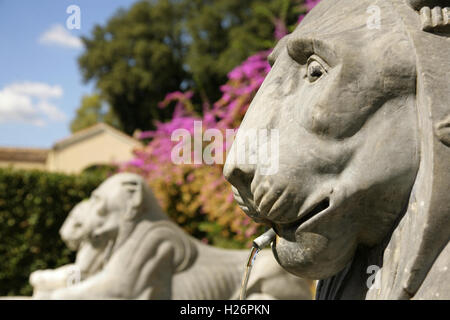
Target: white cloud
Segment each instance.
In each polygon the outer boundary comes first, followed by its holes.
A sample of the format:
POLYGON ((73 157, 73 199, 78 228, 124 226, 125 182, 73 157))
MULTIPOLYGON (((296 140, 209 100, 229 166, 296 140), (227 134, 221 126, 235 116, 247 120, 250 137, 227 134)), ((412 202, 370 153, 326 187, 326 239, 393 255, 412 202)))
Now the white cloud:
POLYGON ((78 49, 83 47, 83 43, 79 37, 73 36, 63 25, 57 24, 51 27, 40 36, 38 40, 40 44, 51 45, 56 45, 64 47, 72 48, 76 48, 78 49))
POLYGON ((37 122, 39 119, 37 111, 33 107, 31 100, 29 97, 16 94, 9 90, 0 90, 0 122, 26 122, 34 124, 38 124, 37 122))
POLYGON ((54 105, 46 101, 42 101, 38 104, 38 108, 51 120, 58 121, 64 121, 66 118, 65 114, 54 105))
POLYGON ((39 126, 45 125, 48 120, 53 121, 63 121, 67 118, 65 114, 48 100, 50 99, 59 98, 63 95, 63 89, 59 86, 51 86, 45 83, 33 82, 24 82, 22 83, 14 83, 5 87, 0 90, 0 123, 11 122, 18 123, 16 122, 28 123, 39 126))
POLYGON ((62 96, 63 92, 62 88, 58 85, 52 86, 45 83, 31 82, 23 82, 21 83, 15 83, 9 86, 8 85, 8 89, 18 94, 31 96, 43 99, 54 98, 58 98, 62 96))

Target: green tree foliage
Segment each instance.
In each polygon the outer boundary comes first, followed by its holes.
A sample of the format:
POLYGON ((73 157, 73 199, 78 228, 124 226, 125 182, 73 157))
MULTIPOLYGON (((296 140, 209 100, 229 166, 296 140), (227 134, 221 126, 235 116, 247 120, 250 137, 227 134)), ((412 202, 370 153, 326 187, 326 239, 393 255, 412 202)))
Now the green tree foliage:
POLYGON ((154 119, 167 119, 170 115, 170 110, 159 109, 157 103, 164 99, 165 93, 177 90, 185 75, 183 70, 181 57, 177 51, 179 35, 178 28, 178 21, 180 16, 176 9, 169 1, 158 1, 157 3, 139 2, 132 6, 128 11, 120 10, 104 27, 96 26, 93 31, 91 37, 82 38, 87 51, 78 59, 85 80, 94 80, 99 91, 112 108, 120 120, 122 128, 130 135, 137 128, 145 129, 149 127, 154 119))
POLYGON ((0 169, 0 296, 11 295, 30 295, 32 290, 28 282, 30 273, 39 269, 55 268, 74 261, 74 254, 68 250, 58 235, 59 230, 70 210, 79 202, 90 195, 91 191, 98 186, 105 176, 89 174, 77 176, 34 171, 26 171, 6 169, 0 169))
POLYGON ((257 52, 273 47, 274 43, 274 35, 277 24, 292 25, 297 21, 300 13, 306 10, 300 4, 304 1, 282 0, 186 0, 186 20, 185 27, 188 34, 192 39, 186 51, 185 63, 188 67, 195 87, 203 96, 207 96, 210 101, 216 101, 221 97, 220 86, 227 81, 227 73, 247 58, 257 52))
POLYGON ((99 122, 103 122, 108 124, 121 130, 120 122, 114 112, 109 106, 102 102, 101 98, 97 93, 92 95, 87 95, 83 96, 80 108, 77 111, 76 117, 71 123, 70 128, 72 133, 76 132, 94 125, 99 122))
POLYGON ((130 134, 136 129, 154 129, 154 120, 164 121, 170 119, 173 110, 169 108, 158 108, 158 103, 163 100, 166 94, 173 91, 191 89, 196 93, 196 105, 201 107, 202 102, 214 102, 221 96, 220 87, 227 80, 226 76, 229 71, 251 55, 274 45, 274 34, 277 25, 294 25, 300 13, 305 12, 302 0, 154 0, 137 2, 128 10, 121 10, 109 20, 105 26, 96 26, 89 37, 82 38, 87 49, 78 61, 85 81, 93 80, 98 90, 112 108, 119 119, 124 130, 130 134))

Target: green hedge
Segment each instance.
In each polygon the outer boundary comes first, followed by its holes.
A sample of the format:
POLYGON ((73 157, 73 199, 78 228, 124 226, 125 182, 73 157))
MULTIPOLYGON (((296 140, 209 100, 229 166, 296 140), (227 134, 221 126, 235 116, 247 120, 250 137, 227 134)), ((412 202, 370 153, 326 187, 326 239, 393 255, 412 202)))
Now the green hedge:
POLYGON ((27 171, 7 169, 0 169, 0 296, 11 295, 29 295, 33 292, 28 282, 30 273, 38 269, 55 268, 74 260, 74 254, 68 250, 61 240, 58 232, 68 213, 77 203, 89 196, 92 190, 96 188, 105 177, 98 174, 67 175, 37 171, 27 171))

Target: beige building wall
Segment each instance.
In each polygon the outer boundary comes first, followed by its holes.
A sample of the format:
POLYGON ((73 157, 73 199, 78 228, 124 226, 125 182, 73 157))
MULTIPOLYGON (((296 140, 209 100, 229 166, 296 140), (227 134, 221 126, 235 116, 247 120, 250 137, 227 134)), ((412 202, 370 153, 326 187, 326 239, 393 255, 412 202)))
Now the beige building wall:
POLYGON ((100 123, 80 131, 56 143, 52 149, 21 148, 7 147, 0 147, 0 168, 33 169, 45 170, 70 174, 75 174, 80 173, 85 169, 94 165, 112 165, 128 161, 133 158, 133 151, 137 148, 141 148, 144 146, 137 140, 104 123, 100 123))
POLYGON ((132 151, 140 145, 138 141, 134 141, 130 138, 114 132, 105 130, 80 141, 73 142, 61 147, 56 146, 49 154, 47 161, 47 167, 49 171, 68 173, 79 173, 85 169, 93 165, 110 164, 127 161, 133 157, 132 151))

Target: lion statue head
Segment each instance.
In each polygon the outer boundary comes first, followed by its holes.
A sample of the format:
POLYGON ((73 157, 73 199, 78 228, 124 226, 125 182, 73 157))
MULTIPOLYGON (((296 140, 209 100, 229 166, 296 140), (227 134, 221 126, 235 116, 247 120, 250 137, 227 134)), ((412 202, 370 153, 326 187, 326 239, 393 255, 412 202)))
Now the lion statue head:
MULTIPOLYGON (((272 226, 278 235, 273 247, 276 259, 287 270, 299 276, 314 279, 327 279, 344 288, 346 283, 360 283, 359 297, 363 297, 367 290, 365 280, 361 275, 371 259, 390 274, 397 268, 405 270, 395 283, 385 284, 380 297, 401 298, 414 296, 436 258, 449 241, 450 229, 441 225, 450 215, 449 205, 436 196, 440 190, 447 190, 450 184, 450 151, 434 128, 448 128, 440 131, 441 135, 449 137, 448 122, 442 121, 450 112, 450 86, 448 56, 450 49, 447 35, 425 32, 417 9, 422 1, 386 0, 374 1, 322 0, 293 32, 279 41, 269 58, 272 68, 248 110, 227 158, 223 174, 233 186, 234 197, 245 213, 255 220, 272 226), (277 133, 278 141, 269 148, 276 153, 277 171, 271 175, 265 172, 259 156, 268 143, 248 138, 246 132, 264 130, 277 133), (360 280, 350 280, 349 274, 359 268, 360 280), (245 150, 246 161, 237 161, 239 150, 245 150), (370 19, 374 11, 380 13, 375 24, 370 19), (412 236, 408 247, 405 234, 412 236), (395 267, 386 265, 395 260, 395 267)), ((436 5, 447 1, 427 1, 436 5)))
POLYGON ((93 192, 90 198, 79 203, 70 211, 59 232, 62 239, 70 250, 77 251, 75 263, 81 273, 81 279, 85 279, 101 270, 109 260, 113 250, 119 246, 122 241, 126 240, 127 234, 131 233, 136 224, 143 218, 143 212, 150 216, 150 220, 155 221, 167 219, 165 215, 161 212, 151 192, 141 177, 132 174, 122 173, 109 178, 93 192))
MULTIPOLYGON (((196 256, 195 249, 190 242, 186 240, 181 230, 175 226, 161 208, 152 191, 149 187, 144 178, 136 174, 130 173, 118 173, 105 180, 100 186, 91 193, 91 197, 75 207, 69 217, 70 221, 64 224, 62 229, 75 231, 72 237, 83 243, 80 248, 77 255, 77 264, 90 265, 92 259, 101 260, 102 266, 106 265, 113 254, 118 251, 125 242, 133 240, 136 235, 144 230, 158 243, 167 240, 172 243, 174 250, 174 257, 173 261, 176 271, 180 272, 191 265, 196 256)), ((61 234, 66 239, 71 238, 62 230, 61 234)), ((95 265, 99 264, 98 260, 95 265)))
POLYGON ((144 218, 153 222, 169 220, 167 216, 162 210, 152 192, 145 182, 143 178, 138 175, 130 173, 119 173, 107 179, 95 190, 91 194, 89 199, 90 223, 90 235, 92 242, 102 244, 112 239, 116 242, 114 246, 120 246, 121 242, 127 239, 128 235, 132 232, 135 226, 144 218))
POLYGON ((90 228, 89 224, 90 220, 89 210, 90 206, 88 201, 84 200, 75 206, 69 213, 67 217, 59 231, 61 238, 67 246, 71 250, 75 251, 79 249, 83 241, 89 238, 90 232, 90 228))

